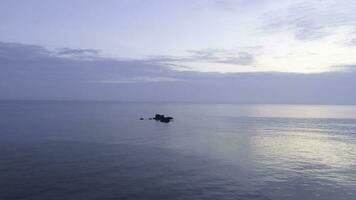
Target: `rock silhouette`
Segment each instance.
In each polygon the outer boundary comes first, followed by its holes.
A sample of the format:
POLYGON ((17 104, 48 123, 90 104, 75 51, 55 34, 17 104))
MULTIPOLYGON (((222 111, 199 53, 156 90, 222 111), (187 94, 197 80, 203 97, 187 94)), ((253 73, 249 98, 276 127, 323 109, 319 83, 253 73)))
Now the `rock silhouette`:
POLYGON ((165 117, 165 116, 160 114, 156 114, 154 118, 152 119, 156 119, 154 120, 162 122, 164 123, 168 123, 172 121, 170 120, 173 120, 173 117, 165 117))
MULTIPOLYGON (((173 119, 173 117, 167 117, 164 115, 159 114, 155 114, 155 117, 146 118, 146 119, 151 120, 154 120, 159 121, 164 123, 168 123, 172 121, 173 119)), ((142 120, 145 120, 145 118, 142 117, 138 119, 142 120)))

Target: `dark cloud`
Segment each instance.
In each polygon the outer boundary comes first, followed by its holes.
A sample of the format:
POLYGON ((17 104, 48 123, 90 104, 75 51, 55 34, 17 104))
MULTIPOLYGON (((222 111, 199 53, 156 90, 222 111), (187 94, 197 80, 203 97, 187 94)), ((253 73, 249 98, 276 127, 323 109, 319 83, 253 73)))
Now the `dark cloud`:
POLYGON ((153 63, 161 63, 176 62, 180 62, 189 61, 190 59, 191 58, 183 57, 167 56, 150 56, 146 59, 144 59, 148 62, 153 63))
POLYGON ((162 73, 170 74, 171 70, 166 67, 141 60, 119 60, 111 58, 99 56, 98 54, 90 59, 80 59, 83 57, 77 55, 81 55, 84 53, 88 53, 99 52, 95 50, 69 49, 70 48, 62 49, 61 54, 56 51, 51 51, 39 46, 21 44, 7 43, 0 43, 0 56, 1 70, 4 74, 15 73, 23 74, 25 71, 29 77, 30 73, 34 73, 33 76, 42 75, 56 79, 67 78, 71 76, 75 76, 78 78, 71 81, 88 81, 99 80, 119 76, 123 76, 127 78, 138 76, 148 76, 153 77, 162 73), (52 76, 57 73, 59 75, 68 75, 68 77, 58 77, 52 76), (64 55, 76 55, 68 57, 61 57, 64 55))
POLYGON ((185 72, 175 71, 171 67, 144 60, 120 60, 103 57, 87 60, 73 58, 69 59, 58 56, 42 47, 29 45, 5 43, 0 43, 0 92, 0 99, 58 99, 81 100, 110 100, 133 101, 181 101, 214 102, 257 103, 303 103, 326 104, 356 104, 356 94, 353 90, 356 86, 356 72, 352 71, 315 74, 267 73, 231 73, 227 74, 215 73, 185 72))
POLYGON ((34 45, 24 45, 16 43, 10 43, 0 42, 0 58, 6 59, 11 59, 24 60, 40 58, 45 57, 49 57, 51 56, 51 52, 40 46, 34 45))
POLYGON ((60 48, 62 49, 57 49, 57 50, 56 54, 59 55, 64 56, 81 57, 95 57, 99 56, 100 52, 100 51, 92 49, 76 49, 64 48, 60 48))

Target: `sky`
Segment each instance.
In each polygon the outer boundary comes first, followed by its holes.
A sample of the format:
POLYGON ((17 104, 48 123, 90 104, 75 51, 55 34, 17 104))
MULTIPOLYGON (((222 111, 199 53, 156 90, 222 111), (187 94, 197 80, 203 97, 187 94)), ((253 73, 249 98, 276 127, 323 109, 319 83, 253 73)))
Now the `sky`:
POLYGON ((353 91, 356 85, 356 2, 352 0, 119 0, 0 0, 0 99, 112 100, 133 101, 185 101, 210 102, 320 104, 356 104, 356 95, 353 91))

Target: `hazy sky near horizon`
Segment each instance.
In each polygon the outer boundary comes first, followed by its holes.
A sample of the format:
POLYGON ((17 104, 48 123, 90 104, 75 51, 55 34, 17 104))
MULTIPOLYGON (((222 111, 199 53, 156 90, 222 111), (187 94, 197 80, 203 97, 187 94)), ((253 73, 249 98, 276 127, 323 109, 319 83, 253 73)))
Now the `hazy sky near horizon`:
POLYGON ((338 103, 345 104, 356 103, 356 96, 352 91, 355 86, 356 42, 356 2, 352 0, 122 0, 60 0, 1 0, 0 8, 0 98, 51 99, 147 100, 210 101, 225 101, 253 103, 338 103))

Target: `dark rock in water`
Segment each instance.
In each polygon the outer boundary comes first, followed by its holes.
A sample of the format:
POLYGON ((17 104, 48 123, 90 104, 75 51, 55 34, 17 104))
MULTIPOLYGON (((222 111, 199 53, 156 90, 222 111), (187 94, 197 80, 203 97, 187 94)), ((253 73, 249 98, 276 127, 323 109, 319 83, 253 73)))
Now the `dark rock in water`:
POLYGON ((144 120, 144 118, 140 118, 140 120, 144 120))
POLYGON ((172 120, 168 117, 163 117, 165 118, 160 119, 160 122, 167 123, 168 123, 172 120))
POLYGON ((153 118, 149 118, 149 120, 153 120, 153 118))
POLYGON ((154 119, 161 122, 168 123, 174 118, 172 117, 165 117, 164 115, 156 114, 154 118, 152 119, 154 119))
POLYGON ((154 118, 152 118, 158 121, 159 121, 164 118, 166 117, 164 115, 156 114, 154 118))

